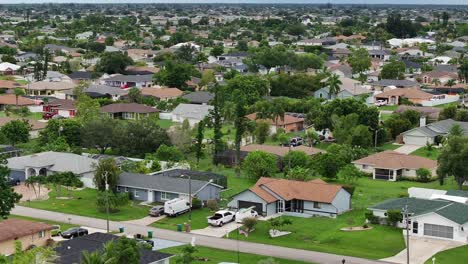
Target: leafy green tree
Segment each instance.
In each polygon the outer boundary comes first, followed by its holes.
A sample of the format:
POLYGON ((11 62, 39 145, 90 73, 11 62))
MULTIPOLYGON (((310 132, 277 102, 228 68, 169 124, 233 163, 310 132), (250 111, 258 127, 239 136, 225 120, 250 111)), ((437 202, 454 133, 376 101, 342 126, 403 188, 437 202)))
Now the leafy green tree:
POLYGON ((16 107, 18 107, 18 103, 19 97, 24 96, 26 94, 24 90, 24 89, 19 88, 15 88, 13 92, 14 92, 15 97, 16 101, 16 107))
POLYGON ((101 118, 95 119, 85 123, 81 129, 82 145, 89 148, 96 148, 103 154, 110 148, 115 144, 115 138, 116 128, 118 125, 117 121, 111 118, 107 117, 103 117, 101 118))
POLYGON ((105 159, 100 159, 97 165, 95 163, 94 167, 95 171, 94 176, 94 183, 96 187, 100 191, 106 191, 106 176, 107 178, 107 183, 109 186, 109 190, 115 192, 121 171, 117 165, 115 159, 111 158, 103 158, 105 159))
POLYGON ((272 154, 261 151, 254 151, 249 153, 242 163, 242 166, 248 177, 251 181, 255 181, 262 177, 272 177, 277 170, 277 157, 272 154))
POLYGON ((404 72, 405 74, 406 67, 403 61, 397 61, 394 58, 384 65, 380 74, 380 78, 383 79, 400 79, 400 80, 404 79, 404 72))
POLYGON ((235 128, 235 139, 236 161, 236 165, 239 166, 240 162, 240 149, 242 141, 243 136, 246 131, 246 118, 245 116, 246 114, 244 96, 238 92, 236 92, 236 93, 238 97, 236 104, 235 115, 235 120, 234 124, 235 128))
POLYGON ((308 69, 321 69, 323 66, 323 59, 315 54, 305 54, 303 55, 296 55, 291 59, 290 63, 289 63, 291 67, 299 71, 305 71, 308 69))
POLYGON ((52 119, 47 122, 46 128, 40 132, 39 140, 41 144, 47 144, 52 142, 56 142, 59 137, 63 138, 68 145, 73 147, 81 145, 82 131, 82 124, 78 120, 72 119, 52 119))
POLYGON ((140 251, 140 247, 136 240, 124 237, 120 237, 119 239, 109 242, 104 246, 104 250, 103 254, 107 264, 136 263, 140 263, 140 258, 141 254, 140 251))
POLYGON ((156 154, 156 156, 159 160, 166 161, 178 162, 182 160, 183 160, 183 154, 180 150, 173 146, 168 146, 164 144, 163 144, 157 149, 156 154))
POLYGON ((289 151, 283 158, 283 165, 285 169, 286 172, 292 169, 297 167, 301 167, 305 168, 309 166, 310 158, 305 152, 301 151, 296 151, 292 150, 294 151, 289 151))
POLYGON ((213 121, 213 164, 217 165, 217 155, 223 150, 222 137, 222 130, 221 132, 222 124, 222 116, 221 118, 222 105, 220 93, 220 89, 218 85, 217 84, 214 88, 214 97, 212 102, 213 106, 213 108, 210 112, 210 117, 213 121))
POLYGON ((468 179, 468 166, 465 165, 468 164, 468 137, 453 136, 448 138, 447 144, 443 147, 438 158, 438 163, 437 174, 439 177, 440 183, 443 184, 446 177, 453 176, 458 185, 459 189, 461 190, 464 182, 468 179))
POLYGON ((401 116, 396 115, 392 115, 389 119, 385 121, 384 125, 389 131, 392 138, 395 138, 403 132, 407 131, 413 127, 411 123, 408 119, 400 117, 401 116))
POLYGON ((96 202, 97 210, 100 212, 106 212, 106 208, 108 204, 109 208, 109 212, 115 213, 119 211, 121 207, 122 207, 129 204, 129 197, 128 193, 115 193, 109 190, 110 191, 98 191, 96 202))
POLYGON ((432 174, 428 169, 424 168, 418 168, 420 169, 416 170, 416 177, 418 181, 423 182, 429 182, 432 177, 432 174))
POLYGON ((18 203, 22 196, 14 191, 14 189, 10 186, 8 181, 10 173, 10 171, 8 167, 4 165, 7 162, 4 160, 0 160, 0 201, 2 201, 0 204, 0 218, 5 219, 9 216, 10 212, 14 207, 16 202, 18 203))
POLYGON ((29 138, 29 133, 31 130, 31 126, 28 122, 27 120, 13 120, 8 122, 0 128, 0 132, 1 132, 8 143, 14 146, 19 143, 24 143, 28 142, 29 138))
POLYGON ((255 135, 257 143, 261 144, 265 143, 270 131, 270 124, 266 122, 262 121, 258 122, 257 122, 255 130, 255 135))
POLYGON ((351 164, 349 164, 340 169, 337 175, 337 178, 349 183, 353 183, 357 181, 359 178, 363 177, 363 173, 353 165, 351 164))
POLYGON ((115 41, 113 37, 111 36, 107 37, 106 37, 105 41, 105 45, 108 46, 113 46, 115 41))
POLYGON ((190 245, 188 245, 182 248, 182 254, 176 259, 176 263, 179 264, 190 264, 192 263, 197 259, 192 255, 198 251, 196 248, 190 245))
POLYGON ((359 74, 368 70, 371 66, 371 60, 369 54, 367 50, 363 48, 359 48, 354 50, 353 50, 351 54, 348 58, 348 62, 352 68, 352 70, 354 74, 359 74))
POLYGON ((211 55, 215 57, 217 57, 223 54, 224 52, 224 48, 222 44, 218 44, 220 45, 216 45, 211 49, 210 54, 211 55))
POLYGON ((100 61, 96 64, 95 71, 98 72, 102 72, 110 74, 115 74, 117 73, 124 74, 127 67, 133 64, 133 60, 125 53, 115 52, 105 52, 100 56, 100 61))
POLYGON ((41 150, 44 151, 64 152, 67 152, 71 150, 71 148, 64 137, 60 136, 48 142, 42 146, 41 150))
POLYGON ((283 46, 276 46, 272 48, 267 47, 263 48, 254 54, 252 59, 253 63, 258 65, 262 65, 267 68, 267 73, 274 67, 287 65, 289 61, 289 58, 293 57, 293 55, 287 52, 283 46))
POLYGON ((340 93, 341 89, 342 82, 341 82, 340 78, 337 74, 333 74, 327 79, 326 84, 329 89, 329 99, 331 99, 332 95, 336 98, 339 93, 340 93))
POLYGON ((348 143, 352 146, 360 147, 365 148, 372 146, 373 138, 372 133, 367 126, 362 125, 358 125, 352 129, 350 138, 348 139, 348 143))
POLYGON ((140 89, 139 89, 135 87, 130 88, 130 89, 128 93, 129 101, 133 103, 140 103, 142 95, 140 89))
POLYGON ((158 84, 184 89, 188 88, 186 82, 191 79, 192 76, 198 76, 199 72, 195 68, 194 66, 190 64, 180 63, 172 61, 167 61, 164 68, 154 75, 154 79, 158 84))
POLYGON ((406 110, 400 114, 401 117, 408 120, 414 126, 419 126, 421 114, 417 111, 413 110, 406 110))
POLYGON ((284 96, 294 98, 303 98, 309 96, 313 92, 321 88, 321 80, 322 76, 320 74, 314 75, 309 75, 301 73, 290 75, 284 73, 280 73, 280 74, 272 76, 269 79, 271 88, 270 95, 273 96, 284 96))
POLYGON ((295 167, 287 171, 286 177, 291 180, 302 181, 306 181, 312 176, 312 172, 311 169, 302 167, 295 167))
POLYGON ((236 48, 237 50, 242 51, 248 51, 248 46, 247 41, 243 40, 239 40, 237 43, 236 48))
POLYGON ((268 94, 268 82, 260 77, 252 75, 237 75, 232 79, 228 81, 227 90, 231 96, 231 100, 235 102, 236 100, 236 95, 235 91, 239 91, 245 98, 247 105, 251 105, 262 98, 268 94))
POLYGON ((197 133, 197 141, 195 147, 196 151, 197 165, 199 164, 199 161, 202 156, 203 152, 203 145, 204 133, 205 123, 202 119, 198 124, 197 133))
POLYGON ((77 112, 76 116, 79 121, 83 123, 85 123, 98 118, 100 115, 100 107, 101 107, 98 101, 93 99, 87 95, 83 93, 81 93, 77 96, 76 105, 77 112))

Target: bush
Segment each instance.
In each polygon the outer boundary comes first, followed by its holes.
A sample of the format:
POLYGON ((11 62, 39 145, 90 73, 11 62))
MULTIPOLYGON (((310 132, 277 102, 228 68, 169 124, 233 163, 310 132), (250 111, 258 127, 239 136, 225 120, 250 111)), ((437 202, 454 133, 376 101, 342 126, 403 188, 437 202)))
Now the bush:
POLYGON ((373 212, 368 210, 368 211, 365 212, 365 218, 372 224, 379 224, 379 218, 373 214, 373 212))
POLYGON ((192 209, 198 209, 202 208, 202 202, 201 200, 197 198, 193 198, 192 201, 192 209))
POLYGON ((158 148, 156 152, 156 156, 158 159, 159 160, 166 161, 170 161, 177 162, 183 159, 183 155, 181 151, 175 147, 173 146, 168 146, 164 144, 158 148))
POLYGON ((245 231, 249 232, 253 231, 253 230, 257 223, 257 219, 253 217, 247 217, 242 220, 242 223, 246 230, 245 231))
POLYGON ((207 203, 207 209, 208 207, 211 211, 215 211, 218 210, 219 206, 218 207, 218 202, 215 200, 208 200, 207 203))
POLYGON ((428 169, 424 168, 419 168, 416 172, 416 177, 419 182, 429 182, 431 178, 431 173, 428 169))
POLYGON ((242 163, 242 167, 245 171, 247 175, 250 180, 255 181, 262 177, 272 177, 277 170, 277 158, 275 155, 261 151, 254 151, 249 153, 242 163))
POLYGON ((392 226, 396 226, 397 223, 402 221, 403 217, 401 211, 399 210, 388 210, 387 212, 387 216, 388 224, 392 226))

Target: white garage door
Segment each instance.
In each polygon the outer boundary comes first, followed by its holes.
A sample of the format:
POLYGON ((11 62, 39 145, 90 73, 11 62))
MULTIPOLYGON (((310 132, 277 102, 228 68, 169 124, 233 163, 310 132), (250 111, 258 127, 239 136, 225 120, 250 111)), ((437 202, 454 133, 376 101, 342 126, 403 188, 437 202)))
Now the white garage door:
POLYGON ((427 144, 428 139, 427 137, 411 136, 404 136, 404 140, 405 144, 409 144, 413 145, 424 146, 427 144))
POLYGON ((449 226, 438 225, 428 224, 424 224, 424 235, 429 236, 445 238, 453 239, 453 227, 449 226))

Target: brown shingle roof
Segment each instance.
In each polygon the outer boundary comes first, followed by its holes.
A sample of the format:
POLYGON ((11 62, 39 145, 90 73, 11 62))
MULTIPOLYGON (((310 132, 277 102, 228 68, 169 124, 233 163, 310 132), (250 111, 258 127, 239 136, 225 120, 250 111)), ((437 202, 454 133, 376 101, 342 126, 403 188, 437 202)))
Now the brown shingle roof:
POLYGON ((184 91, 182 91, 177 88, 142 88, 141 90, 141 94, 145 96, 151 96, 162 99, 169 98, 178 97, 182 95, 184 91))
POLYGON ((47 124, 48 123, 42 122, 40 122, 36 120, 23 118, 7 117, 0 117, 0 127, 4 126, 7 123, 14 120, 26 120, 31 125, 31 129, 34 130, 40 130, 45 128, 47 124))
MULTIPOLYGON (((241 151, 250 152, 259 150, 279 156, 283 157, 284 156, 290 151, 289 147, 279 146, 269 145, 251 144, 249 145, 241 146, 241 151)), ((324 151, 316 148, 304 146, 302 144, 301 146, 293 147, 292 146, 291 151, 301 151, 307 154, 308 155, 314 155, 319 153, 323 153, 324 151)))
POLYGON ((428 100, 432 99, 433 95, 422 91, 416 88, 395 88, 397 89, 392 89, 379 94, 375 95, 376 98, 386 98, 392 96, 399 96, 404 97, 410 99, 424 99, 428 100))
POLYGON ((158 110, 152 107, 146 105, 134 103, 115 103, 117 104, 112 104, 101 107, 101 111, 103 112, 110 113, 120 113, 124 112, 131 113, 151 113, 158 112, 158 110))
POLYGON ((308 201, 312 201, 326 203, 331 203, 337 194, 342 188, 342 186, 336 185, 328 184, 321 180, 314 180, 306 182, 281 179, 268 178, 262 177, 257 182, 250 190, 256 194, 268 203, 274 202, 278 200, 270 191, 287 201, 295 199, 308 201))
POLYGON ((409 155, 404 154, 389 150, 389 151, 380 152, 358 160, 351 162, 357 164, 363 164, 368 165, 379 168, 390 169, 418 169, 420 168, 433 169, 437 167, 437 162, 433 160, 417 156, 409 155))
MULTIPOLYGON (((277 125, 280 126, 302 122, 304 122, 304 120, 303 118, 299 118, 289 115, 286 114, 284 117, 284 120, 280 120, 282 119, 278 117, 277 120, 277 125)), ((274 125, 276 124, 273 119, 261 120, 263 119, 257 119, 257 114, 255 113, 253 113, 246 116, 249 119, 253 121, 258 120, 266 121, 267 122, 272 125, 274 125)))
MULTIPOLYGON (((0 105, 16 105, 16 96, 13 94, 8 94, 4 95, 0 95, 0 105)), ((21 97, 21 95, 18 99, 18 105, 21 106, 34 105, 35 103, 35 101, 31 99, 25 97, 21 97)))
POLYGON ((41 231, 50 230, 54 228, 52 226, 44 223, 37 222, 33 222, 20 219, 15 219, 8 219, 0 222, 0 241, 5 241, 14 239, 37 233, 41 231))
POLYGON ((38 91, 47 90, 51 90, 58 91, 69 90, 74 88, 77 86, 73 83, 64 81, 57 82, 39 81, 40 82, 35 82, 28 85, 27 88, 29 90, 40 90, 38 91))
POLYGON ((24 88, 24 86, 14 81, 4 80, 0 80, 0 88, 13 89, 13 88, 22 87, 24 88))

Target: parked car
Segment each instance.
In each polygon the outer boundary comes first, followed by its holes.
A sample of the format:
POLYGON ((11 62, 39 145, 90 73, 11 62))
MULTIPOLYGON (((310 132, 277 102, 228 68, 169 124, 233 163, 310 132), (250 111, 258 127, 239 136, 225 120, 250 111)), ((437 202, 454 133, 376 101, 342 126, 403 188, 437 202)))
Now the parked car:
POLYGON ((214 216, 208 217, 208 224, 214 226, 218 226, 220 227, 227 223, 228 223, 235 220, 235 213, 230 211, 222 210, 217 212, 213 215, 214 216))
POLYGON ((42 116, 44 120, 48 120, 51 119, 56 115, 58 114, 54 112, 44 112, 42 116))
POLYGON ((164 214, 168 215, 169 216, 176 216, 184 213, 190 210, 190 204, 187 200, 180 198, 176 198, 165 202, 164 207, 164 214))
POLYGON ((53 229, 51 229, 51 236, 53 237, 62 235, 61 234, 61 229, 60 225, 53 225, 53 229))
POLYGON ((239 209, 239 210, 235 215, 235 219, 237 223, 240 223, 246 218, 252 217, 255 218, 259 215, 258 214, 256 211, 252 209, 254 207, 249 207, 251 208, 243 208, 239 209))
POLYGON ((295 137, 290 140, 290 145, 294 147, 299 146, 303 144, 303 139, 300 137, 295 137))
POLYGON ((16 186, 20 184, 20 181, 19 180, 15 180, 14 178, 9 177, 8 181, 7 183, 11 186, 16 186))
POLYGON ((149 215, 155 217, 162 216, 164 213, 164 206, 156 206, 152 207, 149 211, 149 215))
POLYGON ((382 106, 387 105, 387 101, 385 100, 378 100, 376 101, 375 102, 375 106, 382 106))
POLYGON ((67 230, 62 232, 61 235, 62 239, 63 238, 69 239, 78 237, 87 235, 88 234, 88 230, 83 228, 71 228, 67 230))

